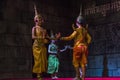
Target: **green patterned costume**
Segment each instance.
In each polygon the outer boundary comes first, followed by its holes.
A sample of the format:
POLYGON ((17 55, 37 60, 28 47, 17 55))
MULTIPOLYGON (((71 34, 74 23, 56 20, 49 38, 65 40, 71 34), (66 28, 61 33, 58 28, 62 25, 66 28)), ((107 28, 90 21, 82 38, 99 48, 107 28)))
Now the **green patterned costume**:
POLYGON ((48 58, 48 71, 46 71, 50 74, 57 73, 59 68, 59 61, 57 56, 58 52, 58 48, 57 45, 56 45, 53 43, 51 43, 48 48, 49 57, 48 58))

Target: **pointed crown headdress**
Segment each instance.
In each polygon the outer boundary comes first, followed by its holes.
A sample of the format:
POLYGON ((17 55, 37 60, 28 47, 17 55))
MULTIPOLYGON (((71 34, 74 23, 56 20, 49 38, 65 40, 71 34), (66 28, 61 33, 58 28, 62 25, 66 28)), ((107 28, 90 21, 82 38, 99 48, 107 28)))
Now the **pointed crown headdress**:
POLYGON ((85 21, 82 15, 82 4, 80 7, 80 12, 78 17, 77 18, 76 22, 80 24, 85 24, 85 21))
POLYGON ((35 3, 34 5, 35 14, 34 21, 38 20, 37 19, 37 18, 42 19, 42 16, 39 14, 38 13, 35 3))
POLYGON ((50 36, 51 38, 55 38, 55 37, 52 30, 50 32, 50 36))

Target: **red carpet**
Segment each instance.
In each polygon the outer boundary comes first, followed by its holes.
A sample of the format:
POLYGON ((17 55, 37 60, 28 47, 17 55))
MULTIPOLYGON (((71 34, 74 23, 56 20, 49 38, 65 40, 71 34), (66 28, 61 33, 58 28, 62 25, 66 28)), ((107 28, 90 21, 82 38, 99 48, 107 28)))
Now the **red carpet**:
MULTIPOLYGON (((85 78, 85 80, 120 80, 120 78, 85 78)), ((36 79, 26 79, 28 78, 24 79, 20 78, 22 79, 0 79, 1 80, 38 80, 36 79)), ((73 78, 57 78, 59 79, 55 79, 58 80, 73 80, 73 78)), ((50 78, 44 78, 46 79, 42 79, 45 80, 53 80, 50 78)))

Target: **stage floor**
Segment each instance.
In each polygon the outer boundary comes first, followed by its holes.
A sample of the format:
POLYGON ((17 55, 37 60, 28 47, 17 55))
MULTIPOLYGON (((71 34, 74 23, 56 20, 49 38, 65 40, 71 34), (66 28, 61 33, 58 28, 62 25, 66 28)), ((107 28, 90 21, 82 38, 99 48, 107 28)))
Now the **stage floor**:
MULTIPOLYGON (((85 78, 85 80, 120 80, 120 78, 85 78)), ((38 80, 36 78, 30 79, 26 78, 22 79, 24 78, 16 79, 18 78, 14 79, 0 79, 1 80, 38 80)), ((58 80, 73 80, 75 78, 57 78, 59 79, 55 79, 58 80)), ((46 79, 42 79, 45 80, 53 80, 50 78, 44 78, 46 79)))

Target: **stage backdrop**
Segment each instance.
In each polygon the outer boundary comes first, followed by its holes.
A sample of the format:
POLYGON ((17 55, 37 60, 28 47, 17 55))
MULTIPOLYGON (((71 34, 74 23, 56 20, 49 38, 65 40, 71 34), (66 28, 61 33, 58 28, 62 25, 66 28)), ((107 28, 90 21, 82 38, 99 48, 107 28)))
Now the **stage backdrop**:
MULTIPOLYGON (((32 43, 33 41, 31 37, 31 32, 32 28, 34 25, 34 15, 33 0, 1 0, 0 5, 0 78, 30 78, 35 77, 32 72, 33 62, 32 47, 32 43)), ((120 58, 119 60, 120 52, 120 15, 120 5, 119 7, 120 1, 118 0, 102 0, 102 2, 99 0, 84 0, 83 3, 83 12, 88 24, 89 24, 88 30, 90 33, 92 37, 92 42, 89 47, 88 63, 86 73, 86 77, 109 77, 120 76, 120 62, 119 64, 120 58)), ((48 33, 51 29, 55 32, 53 33, 61 32, 62 37, 63 36, 67 36, 72 33, 73 30, 71 25, 75 20, 79 13, 80 1, 78 0, 74 0, 68 1, 70 0, 65 0, 64 2, 60 0, 34 0, 37 6, 38 11, 40 12, 44 19, 44 23, 43 25, 48 31, 48 33)), ((58 76, 61 77, 74 77, 75 75, 75 71, 72 64, 72 50, 67 50, 59 55, 60 65, 58 76)), ((62 49, 64 45, 68 44, 73 45, 71 41, 60 41, 59 46, 62 49)), ((48 77, 48 73, 44 75, 48 77)))
POLYGON ((86 3, 86 5, 84 11, 86 18, 89 23, 89 31, 91 34, 92 38, 92 42, 89 49, 90 50, 89 54, 87 70, 87 77, 115 77, 115 76, 119 77, 120 75, 120 62, 119 64, 120 58, 119 60, 120 52, 120 18, 120 0, 113 0, 115 1, 109 0, 96 0, 90 4, 86 3))

